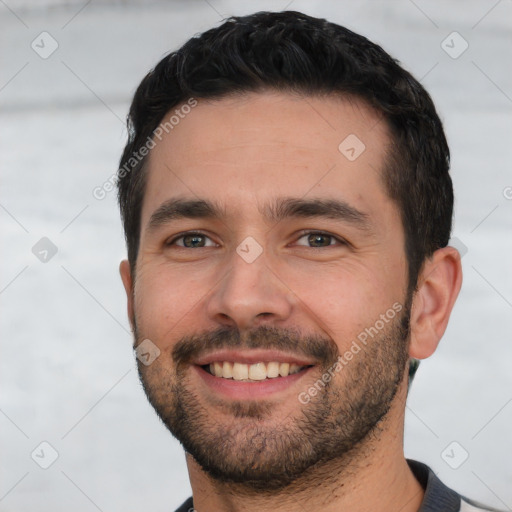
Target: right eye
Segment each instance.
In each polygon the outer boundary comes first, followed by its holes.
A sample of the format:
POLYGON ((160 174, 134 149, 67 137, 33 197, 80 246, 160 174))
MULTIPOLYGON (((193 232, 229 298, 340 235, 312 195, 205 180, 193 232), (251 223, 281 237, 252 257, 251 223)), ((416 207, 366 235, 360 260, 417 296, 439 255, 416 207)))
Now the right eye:
POLYGON ((177 236, 171 240, 167 241, 165 245, 168 247, 171 246, 175 246, 185 248, 199 248, 217 246, 209 237, 202 233, 198 232, 187 232, 181 234, 177 236), (211 245, 206 245, 208 239, 211 243, 211 245))

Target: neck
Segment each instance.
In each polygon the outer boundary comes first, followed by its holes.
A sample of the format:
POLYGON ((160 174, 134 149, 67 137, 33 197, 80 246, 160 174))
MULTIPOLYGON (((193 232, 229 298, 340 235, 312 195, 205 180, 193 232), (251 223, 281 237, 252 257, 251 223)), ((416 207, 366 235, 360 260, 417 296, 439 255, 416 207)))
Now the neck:
POLYGON ((218 482, 205 473, 190 454, 186 454, 195 510, 199 512, 234 512, 238 511, 251 512, 281 512, 296 511, 298 507, 313 512, 318 511, 327 512, 345 510, 360 512, 371 510, 386 512, 399 510, 403 512, 416 512, 420 506, 425 492, 412 473, 403 455, 403 426, 406 392, 406 385, 401 387, 389 412, 377 427, 375 431, 342 459, 309 468, 300 478, 284 489, 270 492, 255 491, 242 484, 218 482))

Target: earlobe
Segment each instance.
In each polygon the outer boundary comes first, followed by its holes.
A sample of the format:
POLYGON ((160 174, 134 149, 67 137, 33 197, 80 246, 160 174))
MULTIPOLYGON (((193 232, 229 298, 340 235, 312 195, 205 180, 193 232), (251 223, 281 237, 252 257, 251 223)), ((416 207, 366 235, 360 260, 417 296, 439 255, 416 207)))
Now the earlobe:
POLYGON ((446 329, 450 315, 462 284, 462 271, 460 255, 457 250, 451 247, 446 247, 436 251, 425 263, 418 279, 418 287, 413 299, 411 313, 411 339, 409 353, 410 357, 421 359, 429 357, 436 349, 446 329))
POLYGON ((120 264, 119 270, 124 287, 126 292, 127 298, 127 309, 128 317, 133 331, 134 325, 134 315, 133 292, 133 283, 130 266, 128 260, 123 260, 120 264))

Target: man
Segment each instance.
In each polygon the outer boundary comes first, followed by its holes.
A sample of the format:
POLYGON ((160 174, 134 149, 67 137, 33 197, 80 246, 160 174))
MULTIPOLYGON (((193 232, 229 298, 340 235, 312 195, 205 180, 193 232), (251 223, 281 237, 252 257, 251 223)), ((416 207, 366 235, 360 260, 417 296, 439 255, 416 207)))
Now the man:
POLYGON ((188 41, 181 49, 166 56, 140 83, 129 113, 129 135, 118 174, 119 199, 129 254, 119 267, 128 298, 128 312, 135 339, 139 372, 147 397, 166 426, 184 446, 193 494, 178 510, 206 511, 371 510, 403 512, 486 510, 447 488, 426 465, 403 458, 403 424, 410 362, 433 354, 446 328, 462 279, 460 256, 449 244, 453 204, 448 148, 441 123, 429 95, 417 81, 378 46, 343 27, 296 12, 262 13, 233 19, 188 41))

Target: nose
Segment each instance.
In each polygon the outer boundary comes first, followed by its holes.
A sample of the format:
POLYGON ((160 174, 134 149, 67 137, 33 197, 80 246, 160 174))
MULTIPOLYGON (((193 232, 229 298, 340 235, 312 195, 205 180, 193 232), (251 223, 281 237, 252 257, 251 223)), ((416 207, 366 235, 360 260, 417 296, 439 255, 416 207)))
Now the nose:
POLYGON ((265 323, 276 325, 283 324, 290 318, 295 302, 293 293, 290 289, 280 278, 270 260, 264 252, 254 261, 248 262, 238 253, 234 251, 227 263, 224 276, 208 297, 207 312, 210 319, 222 325, 236 326, 241 330, 253 328, 265 323))

